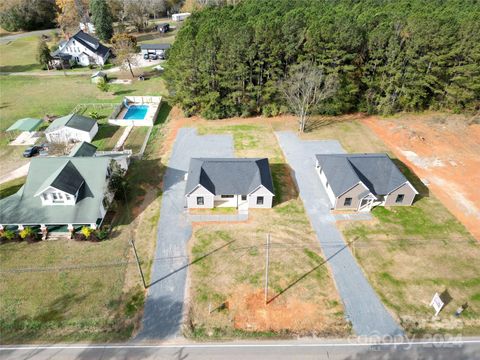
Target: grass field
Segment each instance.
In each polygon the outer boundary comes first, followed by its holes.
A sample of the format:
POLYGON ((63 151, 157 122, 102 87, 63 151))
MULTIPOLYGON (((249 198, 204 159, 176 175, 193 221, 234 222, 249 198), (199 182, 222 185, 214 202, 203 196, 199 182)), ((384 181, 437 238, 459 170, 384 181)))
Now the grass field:
MULTIPOLYGON (((144 294, 128 241, 133 238, 144 267, 145 274, 149 274, 156 242, 156 226, 159 215, 161 196, 161 180, 163 172, 163 128, 169 112, 168 104, 163 104, 159 118, 153 130, 143 159, 132 162, 127 175, 129 185, 127 193, 128 205, 118 204, 111 239, 100 243, 78 242, 71 240, 61 240, 42 242, 34 244, 12 243, 0 245, 0 260, 2 273, 0 279, 0 330, 2 343, 92 341, 96 342, 119 341, 129 338, 139 324, 144 298, 144 294), (46 271, 12 272, 19 268, 41 268, 46 271), (71 266, 81 267, 76 269, 71 266)), ((11 193, 20 187, 21 179, 0 187, 0 195, 11 193)))
POLYGON ((15 41, 5 44, 0 44, 0 72, 19 72, 40 70, 40 66, 35 59, 36 55, 39 36, 30 36, 15 40, 15 41))
MULTIPOLYGON (((1 76, 0 81, 1 94, 0 103, 0 157, 2 161, 2 170, 6 172, 13 170, 28 160, 22 158, 21 154, 26 147, 20 146, 8 146, 8 137, 4 130, 20 118, 29 117, 43 118, 46 114, 61 116, 68 114, 80 103, 119 103, 125 95, 146 95, 159 96, 167 94, 165 85, 161 77, 152 78, 146 81, 135 81, 130 85, 111 85, 110 94, 106 94, 98 90, 95 85, 91 84, 88 77, 76 76, 33 77, 27 76, 1 76)), ((100 126, 99 133, 93 143, 102 149, 111 149, 121 135, 122 129, 109 125, 100 126)), ((110 113, 112 109, 107 109, 105 115, 110 113)))
MULTIPOLYGON (((471 335, 480 333, 480 246, 467 231, 442 204, 403 163, 396 160, 397 164, 420 193, 413 207, 377 208, 373 210, 374 220, 370 222, 343 222, 339 223, 346 239, 354 242, 354 252, 356 257, 381 299, 396 316, 409 333, 427 333, 445 332, 471 335), (443 292, 446 288, 453 298, 436 320, 432 320, 433 310, 429 304, 435 292, 443 292), (453 316, 456 308, 467 302, 469 306, 460 319, 453 316)), ((314 122, 317 126, 303 137, 307 139, 338 139, 348 152, 387 152, 394 157, 389 148, 367 127, 352 117, 342 118, 319 118, 314 122)))
POLYGON ((196 338, 268 337, 284 334, 318 334, 324 336, 340 336, 348 334, 349 329, 345 322, 342 308, 327 267, 321 265, 323 260, 319 245, 305 213, 271 128, 262 124, 228 125, 214 122, 204 123, 198 126, 199 134, 214 133, 229 133, 233 135, 236 155, 244 157, 270 157, 276 192, 275 207, 271 209, 250 210, 249 222, 239 223, 195 224, 193 237, 190 241, 192 258, 190 296, 188 325, 185 331, 186 335, 196 338), (266 235, 270 232, 272 244, 270 267, 269 296, 270 303, 265 306, 263 291, 266 235), (206 254, 217 249, 216 254, 202 258, 206 254))

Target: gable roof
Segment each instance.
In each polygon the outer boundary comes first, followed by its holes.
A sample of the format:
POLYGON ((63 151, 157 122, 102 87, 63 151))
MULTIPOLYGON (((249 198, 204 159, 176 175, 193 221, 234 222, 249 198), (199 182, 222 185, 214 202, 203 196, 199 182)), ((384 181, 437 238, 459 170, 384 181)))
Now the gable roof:
POLYGON ((88 142, 83 141, 76 144, 75 145, 72 149, 69 154, 70 157, 89 157, 94 156, 97 150, 96 146, 88 142))
POLYGON ((149 50, 147 49, 156 50, 165 50, 170 48, 172 46, 169 44, 162 44, 156 43, 158 44, 141 44, 140 46, 141 50, 149 50))
POLYGON ((74 39, 91 51, 100 56, 103 57, 110 51, 110 49, 101 43, 100 42, 100 41, 89 34, 84 32, 83 30, 79 30, 79 31, 71 37, 74 39))
POLYGON ((60 118, 55 119, 49 127, 45 131, 45 133, 49 133, 61 128, 62 127, 68 127, 87 132, 91 130, 96 123, 96 120, 77 114, 70 114, 60 118))
POLYGON ((84 184, 85 180, 71 161, 67 161, 64 165, 51 174, 43 183, 40 187, 38 192, 34 195, 37 196, 44 192, 48 187, 52 187, 59 190, 72 195, 76 195, 80 188, 84 184))
POLYGON ((247 195, 262 185, 274 195, 273 184, 268 159, 266 158, 191 158, 186 187, 186 195, 193 190, 200 184, 214 195, 247 195))
POLYGON ((405 177, 386 154, 323 154, 316 156, 318 163, 322 168, 335 196, 339 196, 360 182, 361 182, 375 195, 386 195, 399 187, 408 181, 405 177))
POLYGON ((66 157, 38 157, 32 159, 26 181, 23 187, 15 194, 0 200, 0 224, 6 225, 13 224, 35 225, 42 224, 87 224, 94 223, 103 216, 100 210, 107 181, 107 172, 111 159, 107 157, 80 157, 76 158, 66 157), (84 178, 84 183, 80 186, 75 205, 62 205, 42 206, 42 201, 40 197, 35 195, 42 190, 46 183, 51 183, 63 189, 70 191, 78 186, 78 177, 84 178), (50 181, 50 177, 55 177, 55 181, 50 181), (78 172, 79 175, 72 176, 78 172))

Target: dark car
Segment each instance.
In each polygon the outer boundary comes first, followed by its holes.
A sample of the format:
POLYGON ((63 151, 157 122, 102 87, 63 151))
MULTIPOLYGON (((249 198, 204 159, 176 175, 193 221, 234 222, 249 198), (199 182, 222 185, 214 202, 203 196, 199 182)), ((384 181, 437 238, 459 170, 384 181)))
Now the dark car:
POLYGON ((146 61, 147 60, 149 59, 149 54, 144 54, 143 57, 146 61))
POLYGON ((149 54, 149 59, 153 60, 157 60, 158 59, 158 55, 153 53, 149 54))
POLYGON ((39 154, 39 153, 42 148, 39 146, 33 146, 31 147, 26 149, 23 153, 23 157, 29 158, 39 154))

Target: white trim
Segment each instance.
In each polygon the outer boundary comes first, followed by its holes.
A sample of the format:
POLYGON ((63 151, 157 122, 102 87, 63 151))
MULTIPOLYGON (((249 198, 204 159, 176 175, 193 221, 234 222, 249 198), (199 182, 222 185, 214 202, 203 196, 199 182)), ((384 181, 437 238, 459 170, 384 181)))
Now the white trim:
POLYGON ((249 193, 246 195, 249 196, 255 192, 259 189, 263 187, 265 189, 273 196, 274 196, 276 195, 272 192, 262 184, 259 185, 259 186, 249 193))
POLYGON ((414 191, 417 196, 419 193, 408 180, 407 181, 403 183, 399 186, 391 191, 387 194, 386 193, 385 197, 389 195, 393 192, 397 190, 406 184, 410 186, 410 188, 414 191))
MULTIPOLYGON (((195 186, 196 187, 192 189, 189 193, 185 194, 185 197, 189 197, 193 192, 200 188, 203 188, 204 189, 209 193, 214 196, 216 195, 214 194, 202 185, 200 184, 199 184, 195 186)), ((187 174, 188 176, 188 173, 187 174)))

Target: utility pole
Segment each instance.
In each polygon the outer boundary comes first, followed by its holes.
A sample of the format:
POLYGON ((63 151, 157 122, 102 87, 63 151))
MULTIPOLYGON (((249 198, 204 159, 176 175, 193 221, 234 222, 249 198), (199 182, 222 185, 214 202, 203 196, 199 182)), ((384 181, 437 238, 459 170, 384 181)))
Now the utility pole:
POLYGON ((148 288, 147 287, 142 269, 140 263, 136 249, 135 245, 132 239, 130 242, 131 246, 132 246, 136 261, 139 272, 143 283, 144 289, 148 288))
POLYGON ((270 239, 270 233, 267 234, 266 249, 266 255, 265 274, 265 287, 264 291, 265 297, 265 305, 267 305, 268 301, 268 281, 269 263, 269 259, 270 239))

